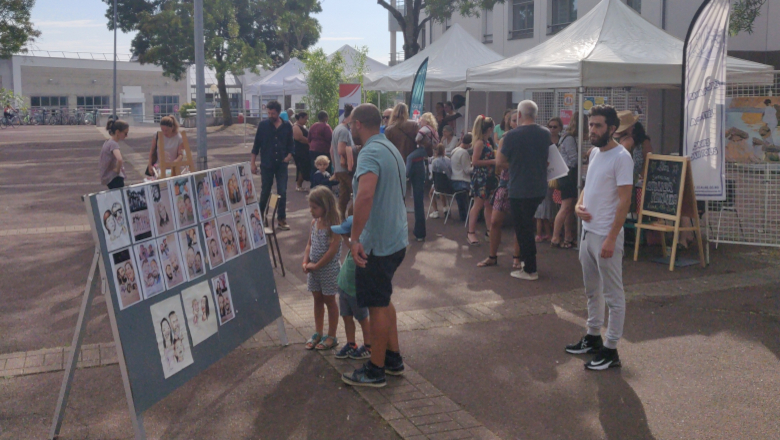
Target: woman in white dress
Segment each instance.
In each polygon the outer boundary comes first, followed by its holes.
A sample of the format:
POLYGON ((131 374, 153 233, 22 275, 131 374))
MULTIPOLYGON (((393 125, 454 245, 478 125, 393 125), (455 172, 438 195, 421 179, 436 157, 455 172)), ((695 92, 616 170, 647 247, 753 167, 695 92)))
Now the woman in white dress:
POLYGON ((764 103, 766 107, 764 107, 762 121, 769 127, 770 131, 773 135, 775 130, 778 125, 777 112, 776 108, 772 104, 771 99, 765 99, 764 103))

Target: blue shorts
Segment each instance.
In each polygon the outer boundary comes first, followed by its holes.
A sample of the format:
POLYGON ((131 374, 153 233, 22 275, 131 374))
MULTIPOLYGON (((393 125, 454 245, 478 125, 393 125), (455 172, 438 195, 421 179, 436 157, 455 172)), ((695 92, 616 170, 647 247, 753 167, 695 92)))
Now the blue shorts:
POLYGON ((338 289, 339 295, 339 306, 340 316, 344 317, 347 316, 352 316, 359 322, 369 317, 368 307, 358 307, 357 302, 357 297, 349 295, 341 289, 338 289))

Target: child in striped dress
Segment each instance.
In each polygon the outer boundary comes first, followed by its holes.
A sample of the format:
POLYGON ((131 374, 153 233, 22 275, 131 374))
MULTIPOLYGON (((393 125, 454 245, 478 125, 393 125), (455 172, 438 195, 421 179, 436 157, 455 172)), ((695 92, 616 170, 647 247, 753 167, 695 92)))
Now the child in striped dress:
POLYGON ((305 249, 303 263, 303 270, 307 275, 308 290, 312 292, 314 302, 315 332, 305 345, 306 349, 328 350, 338 346, 336 335, 339 317, 339 311, 336 294, 338 293, 338 276, 340 269, 340 254, 341 244, 340 237, 331 230, 331 226, 339 225, 341 221, 336 204, 336 200, 331 190, 323 185, 312 189, 308 197, 309 206, 312 217, 310 238, 305 249), (328 312, 328 333, 323 334, 325 306, 328 312))

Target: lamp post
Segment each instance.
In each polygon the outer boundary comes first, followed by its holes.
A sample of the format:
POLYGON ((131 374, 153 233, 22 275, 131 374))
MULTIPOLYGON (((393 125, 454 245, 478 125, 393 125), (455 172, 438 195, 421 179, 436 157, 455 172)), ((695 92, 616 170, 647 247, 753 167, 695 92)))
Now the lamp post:
POLYGON ((114 48, 113 71, 113 83, 112 116, 116 121, 117 117, 117 30, 118 24, 117 15, 117 0, 114 0, 113 5, 113 13, 114 35, 114 48))
POLYGON ((204 48, 203 0, 194 0, 194 41, 196 73, 196 116, 197 138, 198 169, 203 170, 208 169, 207 152, 207 138, 205 107, 205 82, 204 65, 205 61, 204 48))

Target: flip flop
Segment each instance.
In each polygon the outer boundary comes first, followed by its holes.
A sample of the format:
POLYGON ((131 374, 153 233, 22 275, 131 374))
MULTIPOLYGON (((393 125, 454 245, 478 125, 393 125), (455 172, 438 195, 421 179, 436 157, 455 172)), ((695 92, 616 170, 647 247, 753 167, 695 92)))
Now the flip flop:
POLYGON ((467 235, 467 240, 469 245, 474 246, 479 246, 480 244, 479 240, 471 241, 469 237, 469 235, 475 235, 476 237, 476 232, 468 232, 467 235))
POLYGON ((477 267, 482 267, 497 266, 497 256, 489 256, 484 260, 482 261, 477 264, 477 267))

